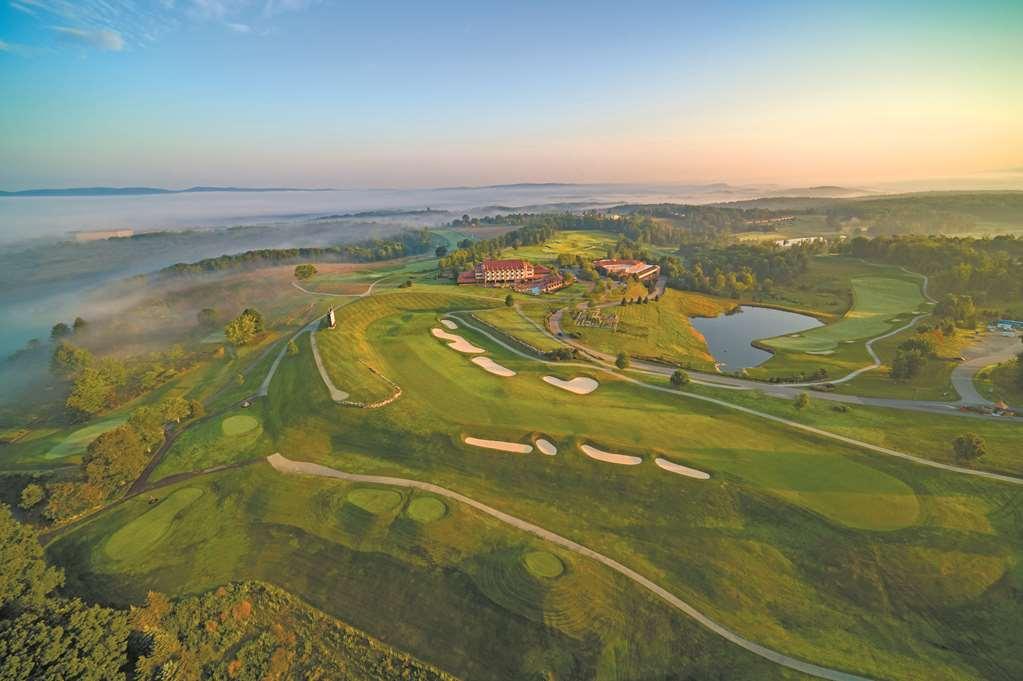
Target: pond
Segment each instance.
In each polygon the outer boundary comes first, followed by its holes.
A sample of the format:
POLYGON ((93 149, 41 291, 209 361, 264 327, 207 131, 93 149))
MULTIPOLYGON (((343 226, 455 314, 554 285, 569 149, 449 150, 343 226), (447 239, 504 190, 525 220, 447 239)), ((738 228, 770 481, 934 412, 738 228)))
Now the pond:
POLYGON ((752 341, 790 334, 821 326, 821 322, 810 316, 764 307, 741 306, 738 313, 710 318, 696 317, 691 319, 692 325, 704 335, 710 352, 721 365, 723 370, 733 371, 758 366, 771 357, 771 353, 751 345, 752 341))

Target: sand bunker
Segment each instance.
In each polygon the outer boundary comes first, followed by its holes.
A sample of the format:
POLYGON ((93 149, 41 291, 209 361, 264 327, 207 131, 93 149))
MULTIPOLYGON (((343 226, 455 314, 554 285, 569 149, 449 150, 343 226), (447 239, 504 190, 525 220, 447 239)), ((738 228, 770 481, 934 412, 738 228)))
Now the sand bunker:
POLYGON ((474 357, 471 361, 485 370, 493 374, 504 377, 516 376, 516 372, 505 367, 486 357, 474 357))
POLYGON ((540 438, 535 441, 536 448, 543 454, 549 456, 553 456, 557 454, 557 449, 555 445, 547 439, 540 438))
POLYGON ((583 453, 591 458, 605 462, 623 465, 636 465, 642 463, 642 458, 635 456, 610 453, 589 445, 584 444, 579 446, 583 453))
POLYGON ((709 479, 710 475, 708 473, 674 463, 668 460, 661 458, 655 458, 655 464, 664 470, 689 477, 704 480, 709 479))
POLYGON ((473 345, 462 337, 454 334, 451 334, 439 328, 433 328, 431 332, 434 337, 445 341, 449 341, 448 346, 453 349, 465 353, 482 353, 486 350, 473 345))
POLYGON ((806 351, 806 354, 817 355, 829 355, 834 354, 834 350, 825 350, 823 351, 806 351))
POLYGON ((443 325, 448 329, 453 330, 458 328, 457 323, 450 319, 441 319, 440 322, 443 325))
POLYGON ((531 445, 502 441, 482 439, 473 437, 464 437, 464 443, 479 447, 520 454, 527 454, 532 452, 533 448, 531 445))
POLYGON ((583 377, 576 377, 567 381, 549 375, 544 376, 542 380, 550 384, 576 394, 583 395, 593 392, 600 385, 597 381, 591 378, 583 377))

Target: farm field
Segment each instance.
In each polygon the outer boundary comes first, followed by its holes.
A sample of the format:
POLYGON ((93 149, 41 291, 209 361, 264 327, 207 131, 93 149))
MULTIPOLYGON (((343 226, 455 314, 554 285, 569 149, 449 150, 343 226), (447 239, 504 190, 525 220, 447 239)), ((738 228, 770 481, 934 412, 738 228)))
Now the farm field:
POLYGON ((648 358, 697 369, 713 370, 714 358, 710 355, 703 337, 690 323, 689 316, 714 316, 725 313, 734 303, 695 293, 677 291, 668 289, 659 301, 644 304, 616 305, 598 310, 602 318, 619 315, 618 330, 577 324, 574 317, 579 311, 567 309, 561 320, 563 332, 580 334, 579 342, 600 351, 613 354, 622 351, 638 358, 648 358))
MULTIPOLYGON (((344 310, 360 327, 382 371, 403 386, 403 397, 382 410, 339 408, 330 401, 303 335, 299 354, 282 363, 259 418, 275 452, 345 470, 429 480, 551 529, 628 564, 747 637, 797 657, 878 678, 1012 677, 1019 614, 998 605, 1011 595, 1020 551, 1014 489, 1000 483, 945 474, 815 437, 689 398, 657 394, 585 366, 549 368, 511 354, 468 328, 457 332, 517 375, 506 379, 487 373, 430 335, 440 309, 459 309, 460 296, 414 303, 415 292, 359 300, 344 310), (542 436, 558 445, 557 456, 513 455, 464 445, 466 435, 521 443, 542 436), (551 371, 563 378, 589 375, 600 385, 589 395, 573 395, 540 380, 551 371), (579 451, 582 443, 642 459, 636 467, 591 460, 579 451), (710 473, 706 481, 672 475, 652 464, 656 455, 710 473)), ((403 516, 408 494, 351 494, 347 483, 288 476, 258 463, 180 483, 206 491, 186 509, 177 526, 125 580, 99 551, 109 536, 149 509, 138 499, 111 510, 50 546, 51 555, 81 578, 70 589, 121 602, 155 585, 170 593, 191 593, 231 579, 265 579, 295 592, 315 605, 452 673, 470 678, 510 678, 527 672, 586 678, 652 678, 681 668, 700 679, 703 659, 678 658, 677 634, 701 641, 708 635, 627 584, 619 586, 641 614, 612 605, 606 613, 561 612, 557 603, 602 604, 597 581, 619 582, 612 574, 587 579, 584 591, 559 598, 533 586, 511 586, 495 573, 520 584, 603 572, 597 566, 509 530, 448 503, 444 516, 409 532, 403 516), (536 550, 554 554, 566 568, 562 577, 536 576, 536 571, 554 572, 550 561, 523 558, 536 550), (217 551, 218 560, 185 561, 184 543, 197 552, 217 551), (515 626, 517 633, 495 651, 496 632, 515 626), (474 638, 455 646, 451 621, 474 638), (484 670, 466 649, 482 650, 492 667, 484 670), (400 601, 404 617, 400 626, 390 617, 400 601)), ((730 646, 711 656, 732 678, 770 678, 778 673, 730 646)), ((1012 430, 985 425, 993 464, 1011 457, 1012 430)), ((908 440, 917 415, 891 413, 891 431, 908 440)), ((760 408, 792 409, 787 402, 748 396, 760 408)), ((841 418, 812 402, 812 418, 841 418)), ((207 468, 225 453, 211 448, 207 468)), ((176 445, 166 461, 181 457, 176 445)))

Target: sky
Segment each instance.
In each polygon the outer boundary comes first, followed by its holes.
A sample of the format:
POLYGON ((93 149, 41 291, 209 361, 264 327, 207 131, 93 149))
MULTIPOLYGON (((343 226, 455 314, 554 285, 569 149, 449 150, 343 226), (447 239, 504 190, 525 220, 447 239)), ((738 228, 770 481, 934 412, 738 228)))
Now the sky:
POLYGON ((640 2, 368 2, 329 0, 0 0, 0 189, 107 185, 192 186, 418 187, 526 182, 592 182, 862 184, 931 178, 984 177, 1023 172, 1023 2, 640 2))

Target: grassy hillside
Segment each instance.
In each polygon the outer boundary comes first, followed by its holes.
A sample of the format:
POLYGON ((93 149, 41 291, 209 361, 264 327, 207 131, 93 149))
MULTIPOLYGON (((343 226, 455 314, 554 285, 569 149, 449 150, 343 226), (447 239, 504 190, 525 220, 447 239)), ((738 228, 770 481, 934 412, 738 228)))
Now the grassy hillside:
POLYGON ((617 330, 578 325, 573 317, 579 311, 568 309, 562 318, 562 328, 566 333, 579 334, 580 342, 595 349, 612 354, 623 351, 635 357, 656 358, 669 363, 704 369, 713 369, 714 359, 709 353, 703 336, 689 322, 690 316, 716 316, 731 308, 734 303, 695 293, 667 290, 660 301, 604 308, 601 312, 603 316, 618 314, 620 318, 617 330))
MULTIPOLYGON (((870 676, 899 679, 1013 678, 1023 672, 1012 652, 1023 644, 1018 610, 1009 606, 1020 594, 1018 494, 1006 485, 954 475, 867 453, 700 402, 653 393, 592 370, 562 366, 559 377, 590 375, 601 383, 592 395, 573 395, 539 380, 552 370, 509 354, 470 330, 458 331, 517 376, 493 377, 429 335, 437 312, 396 309, 365 327, 378 362, 406 391, 401 401, 372 412, 335 407, 321 385, 306 342, 274 381, 261 423, 276 452, 349 470, 403 476, 442 484, 591 546, 640 571, 749 638, 796 656, 870 676), (558 456, 512 455, 464 445, 465 435, 526 443, 541 434, 559 445, 558 456), (643 459, 639 466, 621 467, 588 459, 577 448, 583 442, 643 459), (673 475, 652 465, 656 455, 711 473, 707 482, 673 475)), ((113 509, 52 546, 52 553, 78 576, 72 590, 124 600, 154 585, 173 593, 199 590, 235 578, 271 580, 365 630, 455 674, 478 678, 518 678, 553 673, 559 678, 657 678, 671 671, 705 679, 708 659, 725 678, 768 678, 778 670, 753 667, 745 655, 715 639, 593 566, 449 504, 445 516, 423 525, 404 522, 409 495, 355 493, 344 483, 284 476, 258 464, 181 483, 205 489, 141 563, 114 559, 103 551, 109 538, 149 508, 140 499, 113 509), (554 593, 524 562, 535 550, 553 553, 566 568, 556 583, 576 575, 580 591, 554 593)), ((795 418, 820 421, 840 432, 877 437, 925 456, 946 457, 952 435, 974 422, 859 408, 841 415, 815 402, 795 418)), ((980 422, 991 449, 989 464, 1003 468, 1018 458, 1014 425, 980 422)), ((758 408, 794 413, 785 401, 729 394, 758 408)))

